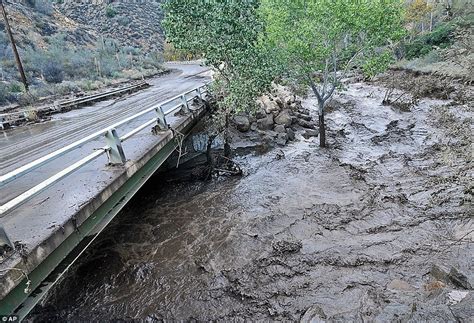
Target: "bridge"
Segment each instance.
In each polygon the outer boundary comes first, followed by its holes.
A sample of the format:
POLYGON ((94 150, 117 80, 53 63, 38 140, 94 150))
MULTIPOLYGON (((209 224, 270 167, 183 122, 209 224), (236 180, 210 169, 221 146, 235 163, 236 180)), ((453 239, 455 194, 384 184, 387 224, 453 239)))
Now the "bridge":
POLYGON ((203 101, 207 93, 207 70, 197 65, 173 65, 173 71, 168 75, 151 80, 151 87, 126 98, 103 102, 59 115, 50 121, 0 132, 0 315, 14 314, 23 319, 69 267, 82 253, 142 186, 180 145, 182 140, 205 112, 203 101))

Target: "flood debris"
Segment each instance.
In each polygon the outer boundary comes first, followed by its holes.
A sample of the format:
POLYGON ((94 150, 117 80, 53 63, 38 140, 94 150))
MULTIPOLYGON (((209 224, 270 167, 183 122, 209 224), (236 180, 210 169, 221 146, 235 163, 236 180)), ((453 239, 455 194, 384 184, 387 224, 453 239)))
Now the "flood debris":
MULTIPOLYGON (((417 103, 406 111, 382 103, 387 87, 379 84, 356 83, 346 85, 346 89, 334 98, 327 115, 329 149, 319 149, 316 142, 302 138, 303 128, 296 129, 296 141, 262 155, 253 150, 232 157, 249 175, 242 177, 230 177, 214 181, 184 181, 164 182, 162 176, 152 180, 80 261, 32 317, 38 320, 77 320, 122 318, 195 321, 211 321, 394 322, 470 322, 474 316, 473 269, 472 167, 471 144, 472 108, 460 102, 436 98, 419 97, 417 103), (146 267, 146 274, 136 278, 137 267, 146 267)), ((233 145, 245 148, 256 144, 242 135, 233 145)), ((312 109, 315 98, 311 97, 301 102, 302 109, 312 109)), ((272 137, 284 130, 278 128, 264 131, 272 137)))

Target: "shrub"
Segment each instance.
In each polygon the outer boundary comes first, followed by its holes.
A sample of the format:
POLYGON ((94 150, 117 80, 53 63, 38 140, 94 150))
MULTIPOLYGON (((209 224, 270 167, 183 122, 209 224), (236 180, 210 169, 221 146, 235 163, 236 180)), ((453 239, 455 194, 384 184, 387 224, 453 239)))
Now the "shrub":
POLYGON ((117 21, 120 25, 125 26, 129 25, 131 22, 132 21, 130 17, 126 16, 119 16, 118 18, 117 16, 117 21))
POLYGON ((60 63, 50 60, 45 63, 45 64, 43 68, 43 75, 45 79, 48 83, 60 83, 63 81, 64 77, 63 68, 61 64, 60 66, 60 63))
POLYGON ((0 104, 4 104, 8 103, 8 98, 7 100, 8 94, 8 89, 6 84, 2 82, 1 84, 0 82, 0 104))
POLYGON ((10 84, 9 89, 8 87, 9 92, 14 93, 19 93, 23 92, 23 85, 20 83, 18 82, 14 82, 10 84))
POLYGON ((404 46, 405 51, 405 55, 407 59, 412 59, 417 58, 423 56, 427 54, 435 47, 445 48, 450 46, 452 43, 452 34, 456 28, 456 25, 452 23, 445 23, 441 24, 431 32, 417 37, 411 42, 404 46))
POLYGON ((366 63, 362 67, 364 75, 369 78, 371 78, 387 69, 389 65, 393 62, 393 57, 391 52, 387 51, 378 54, 370 59, 368 59, 366 63))
POLYGON ((110 5, 109 4, 106 8, 106 15, 108 18, 112 18, 116 16, 117 14, 117 12, 115 8, 114 8, 110 5))

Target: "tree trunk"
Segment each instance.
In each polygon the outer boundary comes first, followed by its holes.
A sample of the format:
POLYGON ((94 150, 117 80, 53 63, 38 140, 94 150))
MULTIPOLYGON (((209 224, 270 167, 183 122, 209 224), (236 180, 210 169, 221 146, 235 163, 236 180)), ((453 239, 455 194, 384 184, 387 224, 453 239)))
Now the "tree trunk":
POLYGON ((226 114, 224 136, 224 156, 227 158, 231 158, 231 152, 232 154, 230 143, 229 129, 230 123, 230 118, 228 114, 226 114))
POLYGON ((320 147, 325 148, 326 146, 326 133, 324 115, 324 110, 321 110, 319 114, 319 131, 320 143, 320 147))

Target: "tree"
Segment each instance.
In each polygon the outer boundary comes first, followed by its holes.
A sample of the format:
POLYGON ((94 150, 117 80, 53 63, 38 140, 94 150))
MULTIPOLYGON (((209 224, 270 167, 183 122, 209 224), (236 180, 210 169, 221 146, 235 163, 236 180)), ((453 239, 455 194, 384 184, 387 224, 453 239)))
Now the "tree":
POLYGON ((360 0, 356 1, 336 0, 316 0, 298 1, 276 0, 262 0, 262 15, 266 21, 266 31, 269 43, 279 54, 279 61, 287 67, 287 77, 293 78, 298 84, 310 87, 317 99, 319 110, 320 146, 326 147, 325 121, 324 117, 326 104, 333 94, 348 69, 355 63, 361 66, 372 59, 377 58, 376 50, 393 39, 401 36, 403 17, 401 0, 360 0))
POLYGON ((225 150, 227 156, 230 150, 228 130, 231 116, 239 112, 252 110, 255 105, 255 98, 269 88, 274 75, 270 64, 269 53, 266 49, 262 40, 264 28, 259 12, 259 0, 212 1, 195 1, 167 0, 163 5, 165 15, 163 25, 167 39, 177 49, 196 56, 204 58, 206 65, 210 66, 216 73, 214 82, 211 89, 217 102, 218 108, 215 119, 215 127, 218 132, 224 132, 225 150))
POLYGON ((428 15, 430 15, 430 32, 432 29, 432 21, 433 5, 426 0, 414 0, 408 5, 406 13, 406 18, 407 22, 414 24, 415 30, 418 24, 421 26, 421 31, 424 32, 425 27, 425 23, 428 19, 428 15))

